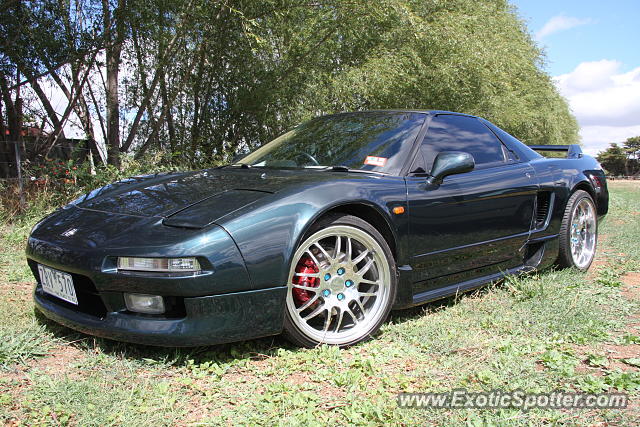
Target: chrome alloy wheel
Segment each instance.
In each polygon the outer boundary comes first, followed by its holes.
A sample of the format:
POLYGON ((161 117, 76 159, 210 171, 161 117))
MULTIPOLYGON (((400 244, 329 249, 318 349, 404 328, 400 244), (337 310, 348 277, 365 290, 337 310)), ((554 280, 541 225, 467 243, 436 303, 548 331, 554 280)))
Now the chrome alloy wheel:
POLYGON ((293 322, 300 331, 309 338, 320 343, 335 344, 345 344, 361 338, 372 332, 386 311, 390 296, 391 272, 383 250, 376 240, 366 232, 358 228, 345 225, 333 225, 314 233, 300 246, 294 256, 289 275, 289 289, 287 295, 287 309, 293 322))
POLYGON ((576 266, 581 269, 584 268, 590 264, 595 252, 597 236, 597 226, 596 222, 595 207, 589 198, 583 198, 574 207, 571 218, 570 239, 570 246, 572 259, 576 266))

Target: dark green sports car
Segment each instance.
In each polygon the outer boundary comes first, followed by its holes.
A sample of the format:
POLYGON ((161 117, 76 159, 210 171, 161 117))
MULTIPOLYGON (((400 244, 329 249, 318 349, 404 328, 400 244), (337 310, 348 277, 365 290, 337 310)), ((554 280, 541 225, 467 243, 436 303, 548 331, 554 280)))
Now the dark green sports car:
POLYGON ((444 111, 374 111, 321 116, 302 124, 230 165, 199 171, 134 177, 97 189, 49 215, 35 226, 28 240, 27 259, 37 281, 34 293, 36 307, 50 319, 85 333, 130 342, 164 346, 189 346, 215 344, 283 333, 298 345, 313 346, 323 343, 348 346, 373 336, 392 310, 409 307, 475 288, 501 277, 555 264, 585 270, 591 265, 596 248, 598 219, 608 212, 608 195, 605 177, 599 163, 575 146, 538 146, 536 150, 566 151, 566 158, 545 158, 484 119, 444 111))

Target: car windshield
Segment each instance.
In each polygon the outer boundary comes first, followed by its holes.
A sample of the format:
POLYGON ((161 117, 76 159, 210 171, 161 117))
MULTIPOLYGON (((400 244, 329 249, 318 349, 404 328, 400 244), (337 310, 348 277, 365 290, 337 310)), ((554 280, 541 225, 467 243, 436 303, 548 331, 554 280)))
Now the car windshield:
POLYGON ((254 167, 277 168, 324 168, 334 166, 342 166, 350 169, 398 174, 425 119, 426 115, 422 113, 396 112, 361 112, 319 117, 303 123, 287 133, 279 137, 244 157, 239 163, 254 167))

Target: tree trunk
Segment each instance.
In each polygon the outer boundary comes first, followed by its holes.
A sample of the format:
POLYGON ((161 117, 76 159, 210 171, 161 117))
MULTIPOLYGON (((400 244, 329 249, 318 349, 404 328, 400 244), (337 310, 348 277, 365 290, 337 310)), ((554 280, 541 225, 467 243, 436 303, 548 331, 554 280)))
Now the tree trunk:
POLYGON ((7 164, 3 164, 6 166, 6 177, 15 177, 17 173, 17 170, 10 168, 9 162, 13 163, 14 161, 15 149, 16 145, 14 142, 20 140, 20 133, 19 114, 13 101, 11 95, 9 88, 9 84, 4 74, 0 71, 0 89, 2 93, 2 99, 5 106, 7 118, 8 132, 8 136, 6 139, 6 152, 7 164))
POLYGON ((59 121, 59 124, 48 138, 47 145, 47 155, 62 135, 64 140, 64 127, 72 111, 75 111, 79 99, 82 98, 84 86, 88 80, 88 78, 96 58, 98 52, 95 52, 86 67, 85 73, 81 80, 76 83, 75 79, 71 90, 73 95, 59 121))
POLYGON ((9 144, 5 141, 6 137, 6 132, 7 130, 4 124, 5 120, 2 110, 3 102, 0 102, 0 162, 0 178, 9 178, 9 170, 8 166, 10 150, 9 148, 9 144))
MULTIPOLYGON (((90 81, 87 81, 87 87, 91 100, 96 112, 100 126, 101 133, 105 144, 107 140, 107 134, 103 117, 100 112, 100 108, 97 100, 93 91, 90 81)), ((97 151, 97 147, 94 140, 94 146, 96 151, 92 152, 94 156, 98 156, 105 165, 106 159, 97 151)))
MULTIPOLYGON (((93 139, 95 134, 89 111, 87 100, 83 92, 79 96, 77 104, 74 106, 74 110, 79 119, 87 137, 93 139)), ((56 70, 51 70, 50 74, 62 91, 69 102, 72 102, 72 94, 62 80, 56 70)), ((80 87, 80 68, 75 64, 71 64, 72 81, 73 87, 77 88, 80 87)))
POLYGON ((171 155, 173 158, 175 151, 176 143, 177 143, 175 127, 173 120, 172 111, 172 103, 169 102, 168 94, 167 92, 166 77, 164 73, 161 82, 161 90, 163 106, 166 118, 169 138, 169 146, 171 151, 171 155))
MULTIPOLYGON (((32 79, 30 72, 29 75, 26 69, 22 71, 30 81, 30 85, 38 97, 54 129, 62 128, 61 123, 55 110, 51 104, 49 99, 39 84, 38 79, 32 79)), ((61 130, 60 134, 64 139, 64 130, 61 130)))
POLYGON ((152 98, 160 81, 160 77, 164 75, 165 68, 168 64, 169 59, 175 54, 177 43, 181 32, 177 29, 176 32, 166 48, 160 55, 156 67, 154 75, 149 87, 147 87, 131 125, 127 138, 121 147, 121 151, 124 152, 128 151, 134 141, 139 129, 140 123, 146 110, 150 116, 153 113, 151 103, 152 98))
POLYGON ((106 125, 107 138, 106 142, 107 150, 108 163, 120 169, 120 124, 119 117, 120 109, 118 91, 119 75, 119 71, 124 35, 124 18, 123 14, 126 6, 126 0, 118 0, 117 8, 111 13, 108 0, 103 0, 103 12, 104 30, 106 45, 105 53, 106 57, 106 105, 107 127, 106 125))
POLYGON ((164 93, 163 100, 164 104, 160 115, 154 123, 152 123, 150 134, 146 140, 138 149, 134 157, 136 160, 142 158, 146 151, 157 136, 161 126, 164 122, 167 115, 170 115, 170 111, 167 107, 168 105, 172 105, 185 82, 187 78, 191 73, 195 64, 195 61, 188 64, 183 74, 181 79, 177 82, 169 93, 164 93))

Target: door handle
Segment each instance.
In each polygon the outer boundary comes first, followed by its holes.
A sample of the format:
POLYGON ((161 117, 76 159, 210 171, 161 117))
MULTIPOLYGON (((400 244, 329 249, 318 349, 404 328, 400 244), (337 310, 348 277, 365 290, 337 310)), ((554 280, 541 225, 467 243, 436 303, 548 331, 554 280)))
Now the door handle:
POLYGON ((525 172, 525 176, 528 178, 531 178, 532 176, 533 175, 529 172, 525 172))

